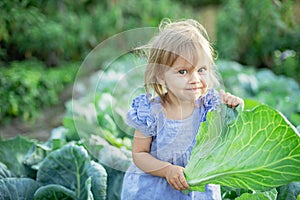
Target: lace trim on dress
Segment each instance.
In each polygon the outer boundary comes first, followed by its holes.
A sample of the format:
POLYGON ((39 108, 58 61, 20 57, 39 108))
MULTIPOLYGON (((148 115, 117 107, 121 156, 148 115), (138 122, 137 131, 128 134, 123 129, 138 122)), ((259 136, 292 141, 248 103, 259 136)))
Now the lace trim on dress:
POLYGON ((216 110, 218 107, 220 103, 220 96, 218 92, 213 89, 210 89, 205 97, 204 103, 203 107, 204 106, 206 111, 209 112, 213 110, 216 110))
POLYGON ((157 118, 152 114, 151 109, 152 111, 152 106, 149 100, 152 96, 149 94, 143 94, 133 99, 132 106, 127 115, 127 124, 139 130, 144 134, 147 136, 152 136, 156 134, 156 132, 157 118))

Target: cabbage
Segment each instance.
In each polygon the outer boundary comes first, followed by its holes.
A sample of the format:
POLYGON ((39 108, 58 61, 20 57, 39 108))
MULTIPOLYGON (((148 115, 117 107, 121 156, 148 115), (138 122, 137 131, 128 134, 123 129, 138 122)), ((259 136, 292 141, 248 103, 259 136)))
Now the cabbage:
POLYGON ((55 196, 59 195, 61 199, 73 199, 74 195, 78 199, 89 199, 102 200, 106 199, 107 178, 107 174, 102 165, 90 160, 87 152, 84 147, 70 143, 57 150, 52 152, 43 160, 37 173, 37 182, 43 185, 36 192, 35 199, 55 199, 55 196), (93 198, 87 198, 91 196, 92 194, 93 198))
POLYGON ((196 143, 192 151, 190 159, 184 171, 188 183, 191 191, 204 191, 204 186, 209 183, 216 184, 233 188, 240 188, 263 191, 293 182, 300 181, 300 137, 298 132, 294 126, 278 111, 266 105, 259 105, 249 110, 241 111, 240 109, 236 110, 225 108, 227 113, 225 117, 218 111, 213 111, 207 114, 207 121, 202 123, 196 138, 196 143))
POLYGON ((9 178, 0 179, 0 199, 3 200, 25 200, 23 199, 29 200, 34 199, 34 195, 35 191, 39 188, 39 184, 34 180, 30 178, 25 178, 7 177, 9 178))

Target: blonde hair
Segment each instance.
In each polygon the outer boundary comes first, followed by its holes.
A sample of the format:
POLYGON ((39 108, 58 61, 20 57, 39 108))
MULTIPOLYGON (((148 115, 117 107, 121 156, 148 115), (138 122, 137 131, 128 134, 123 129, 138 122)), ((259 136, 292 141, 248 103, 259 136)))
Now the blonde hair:
POLYGON ((146 92, 150 92, 151 87, 159 96, 164 104, 166 100, 166 94, 164 90, 163 85, 159 83, 158 78, 162 76, 166 70, 166 66, 170 68, 179 56, 190 62, 196 64, 199 59, 207 59, 208 63, 209 78, 208 89, 220 86, 218 75, 215 69, 214 58, 214 52, 212 47, 209 42, 207 33, 204 27, 198 22, 192 19, 171 22, 168 18, 161 21, 159 28, 159 33, 146 45, 142 48, 146 50, 147 60, 148 60, 144 78, 144 81, 146 92))

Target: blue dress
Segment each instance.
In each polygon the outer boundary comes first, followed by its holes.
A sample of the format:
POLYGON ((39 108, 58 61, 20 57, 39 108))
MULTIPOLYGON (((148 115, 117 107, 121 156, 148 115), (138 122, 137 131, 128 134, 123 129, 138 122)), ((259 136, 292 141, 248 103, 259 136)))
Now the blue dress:
MULTIPOLYGON (((182 120, 173 120, 165 118, 162 110, 162 106, 159 97, 151 99, 151 95, 143 94, 135 98, 132 103, 132 107, 127 114, 127 124, 132 127, 140 131, 146 136, 152 137, 152 143, 150 149, 150 154, 160 160, 168 162, 172 164, 185 167, 189 159, 192 148, 195 143, 195 137, 199 128, 200 122, 205 121, 207 112, 217 108, 219 104, 219 96, 216 91, 210 89, 207 95, 197 100, 195 108, 192 115, 182 120)), ((210 200, 221 199, 220 186, 210 184, 206 186, 206 192, 191 192, 185 195, 183 192, 173 189, 165 179, 160 177, 151 175, 146 173, 141 170, 133 163, 127 171, 124 177, 121 198, 125 200, 190 200, 194 199, 201 200, 210 200)))

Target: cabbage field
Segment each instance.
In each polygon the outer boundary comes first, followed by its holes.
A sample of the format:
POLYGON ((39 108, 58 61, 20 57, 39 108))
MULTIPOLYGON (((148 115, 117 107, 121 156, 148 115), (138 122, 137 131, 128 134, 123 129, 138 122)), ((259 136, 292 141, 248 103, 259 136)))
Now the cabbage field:
MULTIPOLYGON (((76 96, 65 104, 66 110, 61 126, 52 130, 50 138, 45 142, 19 136, 9 139, 0 141, 0 199, 27 199, 67 199, 108 200, 119 199, 124 173, 131 163, 131 145, 133 130, 124 123, 126 112, 130 105, 132 98, 143 91, 143 77, 144 61, 130 55, 119 58, 102 70, 94 73, 87 79, 74 85, 74 92, 76 96)), ((220 127, 214 128, 215 132, 210 138, 202 138, 198 136, 196 145, 189 163, 185 172, 189 183, 194 185, 191 190, 201 190, 204 184, 210 182, 221 184, 223 199, 276 199, 280 200, 300 198, 300 141, 299 137, 300 113, 300 91, 299 84, 292 79, 286 77, 273 74, 270 70, 262 69, 258 71, 251 67, 228 61, 217 61, 217 65, 223 78, 225 89, 246 100, 245 112, 239 111, 229 111, 231 118, 227 117, 223 136, 217 134, 220 127), (205 159, 210 159, 209 153, 213 153, 220 159, 202 168, 196 168, 204 164, 196 162, 195 156, 199 156, 206 163, 205 159), (253 120, 252 115, 257 117, 261 127, 270 127, 265 137, 256 136, 260 129, 251 130, 251 127, 256 127, 257 121, 253 120), (267 140, 278 143, 273 153, 263 151, 268 148, 267 140), (231 171, 236 173, 231 175, 214 178, 212 177, 220 172, 231 171), (275 164, 267 169, 254 170, 271 163, 275 164), (260 160, 254 160, 250 156, 257 154, 262 156, 260 160), (223 145, 225 140, 236 141, 240 142, 223 145), (239 138, 240 134, 247 137, 251 143, 239 138), (252 123, 249 129, 244 128, 247 123, 252 123), (242 163, 246 164, 237 167, 236 163, 242 163), (276 132, 278 126, 284 129, 276 132), (209 178, 200 176, 207 173, 209 178), (240 173, 242 167, 248 169, 240 173), (237 159, 242 157, 250 159, 241 160, 237 159)), ((199 131, 207 131, 211 125, 203 123, 199 131)), ((214 114, 210 112, 208 119, 214 114)))

